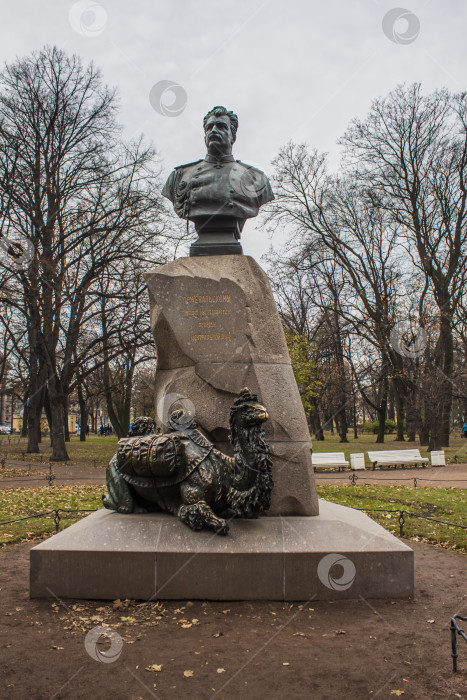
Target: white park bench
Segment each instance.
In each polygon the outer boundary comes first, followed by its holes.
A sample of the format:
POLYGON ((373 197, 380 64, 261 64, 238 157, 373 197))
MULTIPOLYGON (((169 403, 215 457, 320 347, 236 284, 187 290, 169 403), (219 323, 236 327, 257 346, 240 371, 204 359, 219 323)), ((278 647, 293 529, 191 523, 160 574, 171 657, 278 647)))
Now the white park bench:
POLYGON ((418 449, 413 449, 409 450, 376 451, 367 452, 369 459, 372 463, 374 471, 376 466, 382 467, 383 466, 390 465, 394 466, 401 465, 403 468, 405 465, 420 464, 424 467, 429 460, 426 458, 422 458, 418 449))
POLYGON ((340 471, 344 469, 349 466, 349 462, 345 459, 345 455, 343 452, 327 453, 317 453, 313 452, 311 458, 313 467, 328 468, 338 467, 340 471))

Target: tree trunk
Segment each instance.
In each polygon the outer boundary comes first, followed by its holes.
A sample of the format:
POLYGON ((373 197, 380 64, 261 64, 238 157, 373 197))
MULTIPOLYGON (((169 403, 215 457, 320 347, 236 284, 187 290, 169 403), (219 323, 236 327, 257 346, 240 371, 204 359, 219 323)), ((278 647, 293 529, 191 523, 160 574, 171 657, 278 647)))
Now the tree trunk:
POLYGON ((396 419, 397 427, 396 441, 404 441, 404 424, 405 420, 404 403, 403 399, 400 394, 399 390, 395 386, 395 393, 394 397, 395 401, 396 419))
POLYGON ((441 367, 444 378, 441 395, 441 413, 440 438, 442 446, 448 447, 450 443, 450 438, 451 416, 453 396, 452 379, 454 368, 454 343, 452 325, 452 312, 450 306, 450 299, 446 298, 440 305, 440 330, 439 343, 442 356, 441 367))
POLYGON ((23 415, 22 424, 21 437, 25 438, 26 437, 28 436, 28 416, 29 410, 28 399, 28 395, 26 394, 24 398, 23 405, 23 415))
POLYGON ((30 398, 28 402, 28 438, 27 453, 30 454, 39 452, 40 435, 40 425, 42 410, 42 399, 37 395, 30 398))
POLYGON ((51 429, 52 450, 51 461, 66 461, 69 459, 66 448, 63 424, 63 409, 64 397, 61 393, 57 383, 56 379, 52 379, 49 383, 49 399, 50 403, 51 429))
POLYGON ((324 434, 321 422, 321 417, 317 405, 316 398, 313 402, 313 409, 310 413, 311 432, 313 436, 316 440, 320 441, 324 440, 324 434))
POLYGON ((420 422, 419 414, 417 408, 417 399, 414 389, 406 395, 404 402, 404 412, 406 416, 408 442, 415 442, 416 438, 416 435, 420 422))
POLYGON ((64 397, 63 406, 63 418, 64 434, 65 442, 70 442, 69 421, 69 404, 68 395, 64 397))
POLYGON ((358 427, 357 416, 356 399, 356 395, 354 392, 353 401, 353 421, 354 439, 358 439, 358 427))
POLYGON ((346 410, 344 406, 336 416, 336 425, 340 439, 340 443, 349 443, 347 436, 348 428, 346 410))
POLYGON ((0 385, 0 423, 5 425, 6 421, 6 380, 4 375, 0 385))
POLYGON ((430 431, 428 422, 427 417, 427 409, 425 409, 423 419, 420 420, 419 440, 422 446, 425 445, 429 446, 430 442, 430 431))
POLYGON ((387 415, 387 419, 394 421, 396 418, 396 402, 395 391, 393 382, 391 382, 389 386, 388 406, 387 415))
POLYGON ((384 443, 385 435, 385 424, 387 415, 388 397, 388 379, 387 375, 382 378, 380 389, 380 394, 377 411, 378 419, 379 423, 377 436, 376 443, 384 443))
POLYGON ((450 435, 451 419, 452 403, 453 399, 452 394, 452 386, 451 382, 445 382, 446 387, 444 393, 441 409, 442 413, 440 439, 442 447, 449 447, 450 443, 450 435))
POLYGON ((378 411, 379 420, 378 427, 376 442, 377 443, 384 443, 385 435, 385 417, 386 413, 385 410, 383 411, 378 411))
POLYGON ((46 393, 46 371, 44 366, 40 366, 39 359, 35 353, 31 353, 29 367, 28 406, 28 437, 27 454, 39 453, 39 446, 41 439, 41 417, 44 400, 46 393))
POLYGON ((85 399, 81 384, 78 384, 77 389, 77 393, 80 410, 80 441, 85 443, 86 437, 86 430, 88 418, 88 414, 87 403, 85 399))

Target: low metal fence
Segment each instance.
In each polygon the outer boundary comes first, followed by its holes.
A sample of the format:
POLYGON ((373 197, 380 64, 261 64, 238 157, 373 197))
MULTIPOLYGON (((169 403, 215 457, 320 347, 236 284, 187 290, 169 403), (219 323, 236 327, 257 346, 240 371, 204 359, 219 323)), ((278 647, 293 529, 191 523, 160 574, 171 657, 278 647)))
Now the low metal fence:
POLYGON ((12 524, 32 519, 40 518, 48 516, 52 516, 55 524, 55 531, 59 533, 61 518, 60 513, 88 513, 95 512, 99 509, 72 509, 58 508, 40 513, 30 514, 29 515, 7 521, 0 522, 0 526, 12 524))
MULTIPOLYGON (((36 470, 47 466, 43 463, 30 463, 19 466, 14 463, 8 465, 6 457, 0 458, 0 484, 25 481, 31 482, 36 481, 46 481, 48 486, 52 486, 55 479, 59 479, 62 481, 77 481, 81 482, 85 481, 102 480, 103 476, 83 476, 75 477, 55 475, 52 468, 58 464, 50 462, 47 464, 48 472, 39 476, 34 476, 36 470), (24 474, 19 474, 6 478, 2 476, 2 470, 6 471, 8 469, 13 470, 24 471, 24 474)), ((93 460, 95 469, 97 464, 97 460, 93 460)))
POLYGON ((450 630, 451 632, 451 644, 452 652, 451 654, 453 666, 453 672, 458 672, 457 661, 458 656, 457 651, 457 636, 462 637, 467 643, 467 636, 463 629, 459 627, 457 620, 467 621, 467 617, 462 617, 459 613, 451 618, 450 630))

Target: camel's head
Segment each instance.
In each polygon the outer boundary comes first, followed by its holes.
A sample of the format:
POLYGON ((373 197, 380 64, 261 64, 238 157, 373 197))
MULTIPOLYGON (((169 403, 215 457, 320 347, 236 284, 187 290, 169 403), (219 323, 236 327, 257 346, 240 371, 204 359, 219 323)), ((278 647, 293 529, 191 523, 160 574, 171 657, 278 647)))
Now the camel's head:
POLYGON ((235 424, 238 429, 239 426, 246 427, 260 424, 268 420, 269 416, 265 407, 259 403, 257 395, 253 394, 248 388, 244 388, 240 393, 231 410, 230 424, 232 430, 235 424))

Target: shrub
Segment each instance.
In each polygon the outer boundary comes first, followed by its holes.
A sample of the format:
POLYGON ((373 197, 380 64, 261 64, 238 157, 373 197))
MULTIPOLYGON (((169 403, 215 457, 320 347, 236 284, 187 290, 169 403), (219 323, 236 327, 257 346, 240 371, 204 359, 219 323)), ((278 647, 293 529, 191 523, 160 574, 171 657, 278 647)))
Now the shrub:
MULTIPOLYGON (((363 423, 361 430, 376 434, 377 434, 379 429, 379 421, 363 423)), ((391 434, 395 432, 397 427, 396 422, 392 420, 385 420, 385 434, 391 434)))

